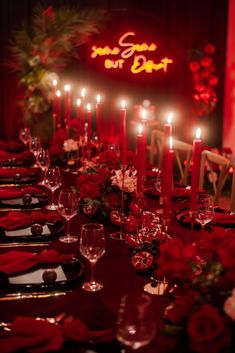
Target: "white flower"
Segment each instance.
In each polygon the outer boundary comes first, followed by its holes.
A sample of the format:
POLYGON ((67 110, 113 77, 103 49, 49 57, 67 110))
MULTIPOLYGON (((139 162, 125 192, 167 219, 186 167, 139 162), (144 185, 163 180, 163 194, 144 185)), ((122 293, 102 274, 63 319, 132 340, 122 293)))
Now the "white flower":
POLYGON ((112 185, 117 186, 122 190, 122 188, 124 192, 133 192, 136 190, 136 186, 137 182, 136 179, 136 175, 130 174, 129 170, 125 171, 124 175, 124 179, 123 177, 123 173, 121 170, 117 170, 116 172, 115 170, 115 175, 111 177, 112 185))
POLYGON ((235 321, 235 296, 233 292, 233 295, 227 298, 225 302, 224 301, 224 305, 223 309, 226 314, 234 321, 235 321))
POLYGON ((78 149, 78 142, 72 139, 68 139, 64 141, 63 148, 66 152, 77 151, 78 149))
POLYGON ((42 87, 47 88, 52 88, 53 86, 53 81, 55 81, 55 79, 58 83, 59 78, 57 74, 54 72, 45 72, 42 78, 40 83, 42 87))

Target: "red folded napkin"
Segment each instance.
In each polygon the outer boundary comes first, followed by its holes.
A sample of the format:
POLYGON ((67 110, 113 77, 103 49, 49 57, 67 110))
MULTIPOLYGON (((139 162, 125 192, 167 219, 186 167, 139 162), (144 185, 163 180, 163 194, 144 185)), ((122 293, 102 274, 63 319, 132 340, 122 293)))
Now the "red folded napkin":
POLYGON ((0 170, 0 177, 2 178, 7 177, 15 177, 17 173, 18 174, 22 177, 23 177, 27 176, 32 175, 32 176, 37 174, 38 172, 39 171, 35 168, 7 168, 1 167, 0 170))
POLYGON ((17 151, 25 149, 25 147, 22 143, 15 141, 4 141, 0 140, 0 150, 15 151, 17 151))
POLYGON ((235 226, 235 214, 225 213, 219 213, 215 212, 215 216, 213 221, 212 222, 212 223, 217 224, 223 226, 235 226))
POLYGON ((45 250, 39 253, 34 253, 22 251, 11 251, 1 254, 0 255, 0 271, 7 273, 9 275, 22 272, 27 270, 39 264, 46 264, 67 263, 71 261, 74 256, 73 254, 61 254, 53 249, 45 250))
POLYGON ((45 193, 40 189, 35 187, 8 187, 6 188, 1 188, 0 191, 0 200, 5 200, 10 199, 19 198, 27 194, 34 195, 41 194, 45 193))
POLYGON ((113 340, 115 336, 113 330, 111 329, 95 331, 90 331, 84 323, 80 319, 65 320, 62 325, 54 324, 44 320, 38 320, 28 317, 17 317, 10 327, 11 332, 6 332, 0 339, 1 353, 13 353, 22 350, 26 350, 31 353, 41 353, 58 350, 62 348, 65 339, 68 340, 73 340, 79 342, 84 342, 92 340, 96 343, 105 342, 113 340))
POLYGON ((0 218, 0 227, 5 228, 3 229, 10 230, 19 229, 23 227, 26 227, 32 224, 37 222, 41 222, 56 223, 56 222, 61 220, 60 216, 55 212, 52 211, 44 213, 46 212, 35 211, 31 213, 27 213, 15 211, 11 211, 13 212, 9 212, 7 216, 3 217, 0 218))
POLYGON ((7 162, 11 159, 15 159, 16 161, 20 161, 24 162, 25 161, 29 161, 33 159, 34 157, 34 156, 30 151, 26 151, 19 153, 12 153, 5 151, 1 151, 0 149, 0 162, 7 162))

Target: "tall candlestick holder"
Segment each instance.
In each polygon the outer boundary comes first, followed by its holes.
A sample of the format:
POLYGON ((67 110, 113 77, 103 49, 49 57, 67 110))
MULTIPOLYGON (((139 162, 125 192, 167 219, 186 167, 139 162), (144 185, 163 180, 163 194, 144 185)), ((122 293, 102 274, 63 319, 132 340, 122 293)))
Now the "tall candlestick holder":
POLYGON ((124 225, 125 219, 126 217, 124 213, 124 206, 125 199, 124 195, 125 179, 125 174, 127 170, 127 165, 121 165, 122 180, 121 193, 120 208, 119 212, 120 218, 120 227, 119 231, 111 233, 110 236, 111 239, 118 240, 125 240, 124 225))

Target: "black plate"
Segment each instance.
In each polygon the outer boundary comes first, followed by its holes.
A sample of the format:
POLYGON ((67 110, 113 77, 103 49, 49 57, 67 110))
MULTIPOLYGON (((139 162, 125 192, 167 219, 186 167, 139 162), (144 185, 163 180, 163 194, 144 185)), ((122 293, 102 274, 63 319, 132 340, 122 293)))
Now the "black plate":
POLYGON ((35 209, 33 208, 43 207, 49 200, 49 195, 46 193, 42 193, 40 194, 36 194, 32 195, 26 194, 22 197, 8 199, 4 199, 0 200, 0 208, 27 209, 35 209), (32 203, 32 197, 37 198, 38 200, 38 202, 32 203), (19 203, 16 203, 16 200, 19 200, 19 203))
MULTIPOLYGON (((61 221, 57 221, 54 225, 46 223, 47 224, 50 231, 50 233, 46 234, 35 234, 36 232, 35 233, 31 235, 25 235, 15 236, 13 235, 9 236, 5 235, 5 229, 1 227, 0 228, 0 241, 3 242, 24 242, 31 241, 29 242, 35 241, 39 241, 52 240, 58 237, 62 234, 65 227, 65 226, 62 220, 61 221)), ((35 224, 40 226, 44 225, 42 223, 38 222, 39 223, 34 223, 35 226, 35 224)), ((30 228, 33 226, 32 225, 28 227, 22 227, 25 228, 30 228)))
POLYGON ((36 291, 47 291, 58 289, 58 290, 69 287, 76 281, 81 280, 84 272, 84 266, 82 262, 77 258, 73 258, 71 262, 62 264, 48 264, 36 266, 27 271, 22 272, 17 275, 26 275, 36 270, 42 270, 43 272, 48 271, 53 272, 53 268, 55 268, 60 265, 66 277, 66 280, 56 281, 51 281, 45 282, 42 277, 42 282, 38 283, 10 283, 8 278, 14 276, 8 276, 5 272, 0 272, 0 282, 3 290, 7 290, 11 292, 31 290, 36 291))

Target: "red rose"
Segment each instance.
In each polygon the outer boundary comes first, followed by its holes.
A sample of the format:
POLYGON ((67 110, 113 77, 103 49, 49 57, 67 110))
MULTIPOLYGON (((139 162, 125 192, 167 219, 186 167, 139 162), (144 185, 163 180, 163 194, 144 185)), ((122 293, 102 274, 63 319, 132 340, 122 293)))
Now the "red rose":
POLYGON ((189 291, 186 295, 177 297, 174 303, 167 307, 165 313, 167 319, 171 321, 171 323, 175 324, 179 324, 183 321, 184 321, 186 317, 188 317, 190 311, 198 295, 197 293, 193 291, 189 291))
POLYGON ((200 63, 196 61, 193 61, 189 63, 189 67, 191 71, 195 73, 196 72, 200 69, 200 63))
POLYGON ((88 198, 95 199, 99 197, 100 195, 100 189, 98 185, 96 183, 92 182, 87 182, 89 183, 82 184, 80 190, 80 194, 81 198, 88 198))
POLYGON ((192 315, 188 322, 187 330, 190 338, 190 349, 195 352, 200 353, 218 353, 224 348, 228 346, 231 342, 231 333, 227 324, 227 320, 225 316, 221 316, 216 308, 208 304, 204 304, 195 312, 192 315))
POLYGON ((209 80, 210 85, 215 86, 218 84, 218 77, 213 75, 209 80))
POLYGON ((89 174, 84 174, 80 175, 77 179, 77 184, 80 189, 82 185, 87 183, 91 181, 91 175, 89 174))
POLYGON ((204 51, 206 54, 210 54, 209 55, 214 53, 215 51, 215 47, 210 43, 209 43, 204 47, 204 51))
POLYGON ((106 197, 105 195, 105 201, 106 207, 112 210, 116 210, 119 209, 120 205, 120 198, 118 194, 116 193, 110 193, 109 195, 108 193, 106 197))
POLYGON ((98 168, 97 174, 93 174, 92 177, 92 181, 93 181, 98 184, 101 185, 105 184, 105 183, 107 180, 111 175, 111 173, 108 169, 104 168, 100 168, 99 170, 98 168))
POLYGON ((201 61, 200 60, 202 66, 207 68, 211 66, 212 62, 212 58, 208 56, 206 56, 202 58, 201 61))
POLYGON ((159 267, 158 271, 159 277, 165 277, 171 279, 177 278, 183 281, 190 281, 195 278, 195 274, 192 269, 191 264, 193 262, 195 262, 196 255, 195 246, 189 245, 184 247, 180 239, 173 239, 169 241, 160 245, 160 258, 156 261, 159 267))
POLYGON ((229 246, 227 243, 223 244, 220 244, 220 246, 218 246, 216 250, 218 258, 218 259, 221 263, 223 267, 228 269, 235 268, 235 259, 234 255, 235 251, 235 240, 233 239, 229 244, 229 246))

